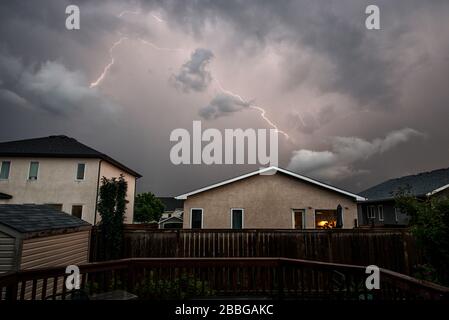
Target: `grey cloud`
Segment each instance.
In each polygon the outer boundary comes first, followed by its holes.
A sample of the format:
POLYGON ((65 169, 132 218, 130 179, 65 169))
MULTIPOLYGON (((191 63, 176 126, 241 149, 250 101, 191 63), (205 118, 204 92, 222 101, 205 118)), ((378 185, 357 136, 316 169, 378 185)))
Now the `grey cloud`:
POLYGON ((47 61, 38 65, 32 65, 26 66, 18 59, 4 52, 0 54, 0 99, 5 102, 16 104, 21 107, 32 107, 38 109, 44 110, 50 113, 61 115, 69 114, 75 110, 79 110, 87 108, 102 110, 113 110, 116 106, 112 103, 100 95, 98 91, 89 88, 87 80, 80 71, 71 71, 61 64, 53 61, 47 61))
POLYGON ((210 72, 207 68, 214 55, 209 49, 198 48, 192 53, 189 61, 182 65, 180 72, 176 75, 174 75, 174 79, 175 85, 179 86, 184 92, 196 91, 199 92, 203 91, 207 88, 210 83, 212 79, 210 72))
POLYGON ((356 162, 366 160, 376 155, 381 154, 393 148, 399 144, 406 142, 414 137, 423 136, 423 134, 411 128, 406 128, 399 130, 390 132, 385 138, 379 138, 369 141, 355 137, 336 137, 332 139, 332 146, 331 150, 321 151, 316 151, 304 149, 294 151, 289 163, 288 168, 293 171, 310 174, 316 177, 333 180, 353 175, 368 172, 364 169, 357 169, 353 166, 356 162))
POLYGON ((249 107, 249 103, 229 94, 218 94, 212 99, 208 105, 200 109, 199 114, 202 117, 206 119, 213 119, 234 113, 243 109, 249 107))

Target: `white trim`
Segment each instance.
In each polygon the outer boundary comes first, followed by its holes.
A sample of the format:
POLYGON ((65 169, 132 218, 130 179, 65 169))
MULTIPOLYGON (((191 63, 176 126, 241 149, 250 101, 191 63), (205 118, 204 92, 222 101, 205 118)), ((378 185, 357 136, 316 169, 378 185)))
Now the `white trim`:
POLYGON ((242 212, 242 229, 244 229, 244 208, 240 208, 234 207, 236 208, 230 208, 230 219, 231 221, 230 228, 233 229, 233 210, 241 210, 242 212))
POLYGON ((265 174, 269 171, 279 171, 290 176, 294 177, 325 188, 332 190, 337 192, 351 197, 358 201, 363 201, 367 199, 360 196, 337 188, 323 183, 301 175, 291 172, 287 170, 272 166, 272 167, 265 168, 243 175, 234 178, 215 184, 180 195, 175 197, 175 199, 184 200, 188 197, 192 195, 196 194, 215 188, 237 181, 256 175, 261 174, 265 174))
POLYGON ((191 208, 190 211, 190 229, 194 229, 192 227, 192 211, 195 210, 201 210, 201 229, 203 229, 204 223, 204 209, 202 208, 191 208))
POLYGON ((379 217, 379 221, 384 221, 384 210, 383 205, 378 205, 377 208, 378 215, 379 217), (382 211, 382 218, 381 216, 380 212, 381 213, 382 211))
POLYGON ((444 190, 448 188, 449 188, 449 184, 445 185, 430 192, 425 195, 427 196, 431 196, 444 190))

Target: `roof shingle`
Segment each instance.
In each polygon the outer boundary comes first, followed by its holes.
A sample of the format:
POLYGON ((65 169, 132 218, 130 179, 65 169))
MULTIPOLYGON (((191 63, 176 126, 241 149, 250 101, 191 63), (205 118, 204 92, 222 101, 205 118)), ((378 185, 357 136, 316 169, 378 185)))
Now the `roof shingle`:
POLYGON ((76 217, 50 207, 45 205, 23 205, 8 204, 4 205, 0 205, 0 223, 21 233, 47 231, 59 229, 75 228, 85 226, 90 226, 90 224, 76 217))

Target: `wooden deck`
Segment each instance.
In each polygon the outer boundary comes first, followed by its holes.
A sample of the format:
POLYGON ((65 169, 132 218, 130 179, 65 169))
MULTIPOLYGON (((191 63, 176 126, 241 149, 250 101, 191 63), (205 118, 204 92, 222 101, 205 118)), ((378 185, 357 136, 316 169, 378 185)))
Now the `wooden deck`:
MULTIPOLYGON (((245 297, 277 299, 318 300, 432 300, 449 299, 449 288, 422 281, 388 270, 380 269, 380 290, 367 290, 365 284, 365 267, 360 266, 294 259, 266 257, 268 258, 137 258, 91 263, 79 266, 81 274, 81 289, 89 294, 96 294, 116 290, 125 290, 130 293, 137 295, 139 299, 164 300, 176 299, 233 298, 245 297)), ((64 267, 28 270, 0 276, 0 300, 36 300, 47 299, 59 294, 63 298, 68 293, 64 284, 67 276, 64 267)))

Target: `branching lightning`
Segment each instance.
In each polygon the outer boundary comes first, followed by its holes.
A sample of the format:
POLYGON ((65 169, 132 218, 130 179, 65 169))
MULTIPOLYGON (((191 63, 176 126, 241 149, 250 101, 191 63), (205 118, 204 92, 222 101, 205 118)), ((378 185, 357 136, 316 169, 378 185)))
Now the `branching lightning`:
POLYGON ((90 88, 96 87, 97 86, 102 82, 106 75, 109 69, 113 66, 115 61, 114 62, 113 52, 114 48, 122 43, 123 41, 129 39, 126 37, 122 37, 112 45, 109 50, 110 62, 104 67, 103 71, 100 75, 95 81, 90 84, 90 88))
MULTIPOLYGON (((251 104, 251 102, 244 99, 239 95, 223 88, 219 81, 215 79, 215 83, 216 83, 219 90, 224 93, 234 97, 243 103, 251 108, 259 111, 262 118, 265 122, 279 133, 283 135, 286 139, 290 139, 289 135, 284 131, 278 128, 276 124, 271 121, 266 114, 266 110, 259 106, 251 104)), ((93 88, 99 85, 104 79, 109 70, 114 64, 113 49, 129 38, 125 36, 113 43, 109 50, 110 62, 104 67, 103 71, 100 75, 95 81, 90 84, 90 88, 93 88)), ((160 47, 149 41, 139 38, 138 39, 142 43, 148 45, 157 50, 166 51, 188 51, 180 48, 170 48, 160 47)), ((141 13, 137 10, 134 11, 126 10, 119 13, 117 17, 121 17, 126 14, 139 14, 141 13)), ((165 21, 158 16, 154 14, 151 15, 156 21, 161 23, 165 21)))
POLYGON ((288 134, 284 131, 280 130, 266 115, 266 110, 259 106, 253 105, 252 105, 250 101, 247 101, 237 94, 223 88, 220 82, 216 79, 215 78, 215 82, 220 91, 236 98, 243 103, 249 106, 250 108, 255 109, 261 112, 260 114, 261 116, 265 121, 267 123, 279 133, 285 136, 285 138, 289 139, 290 138, 288 134))

